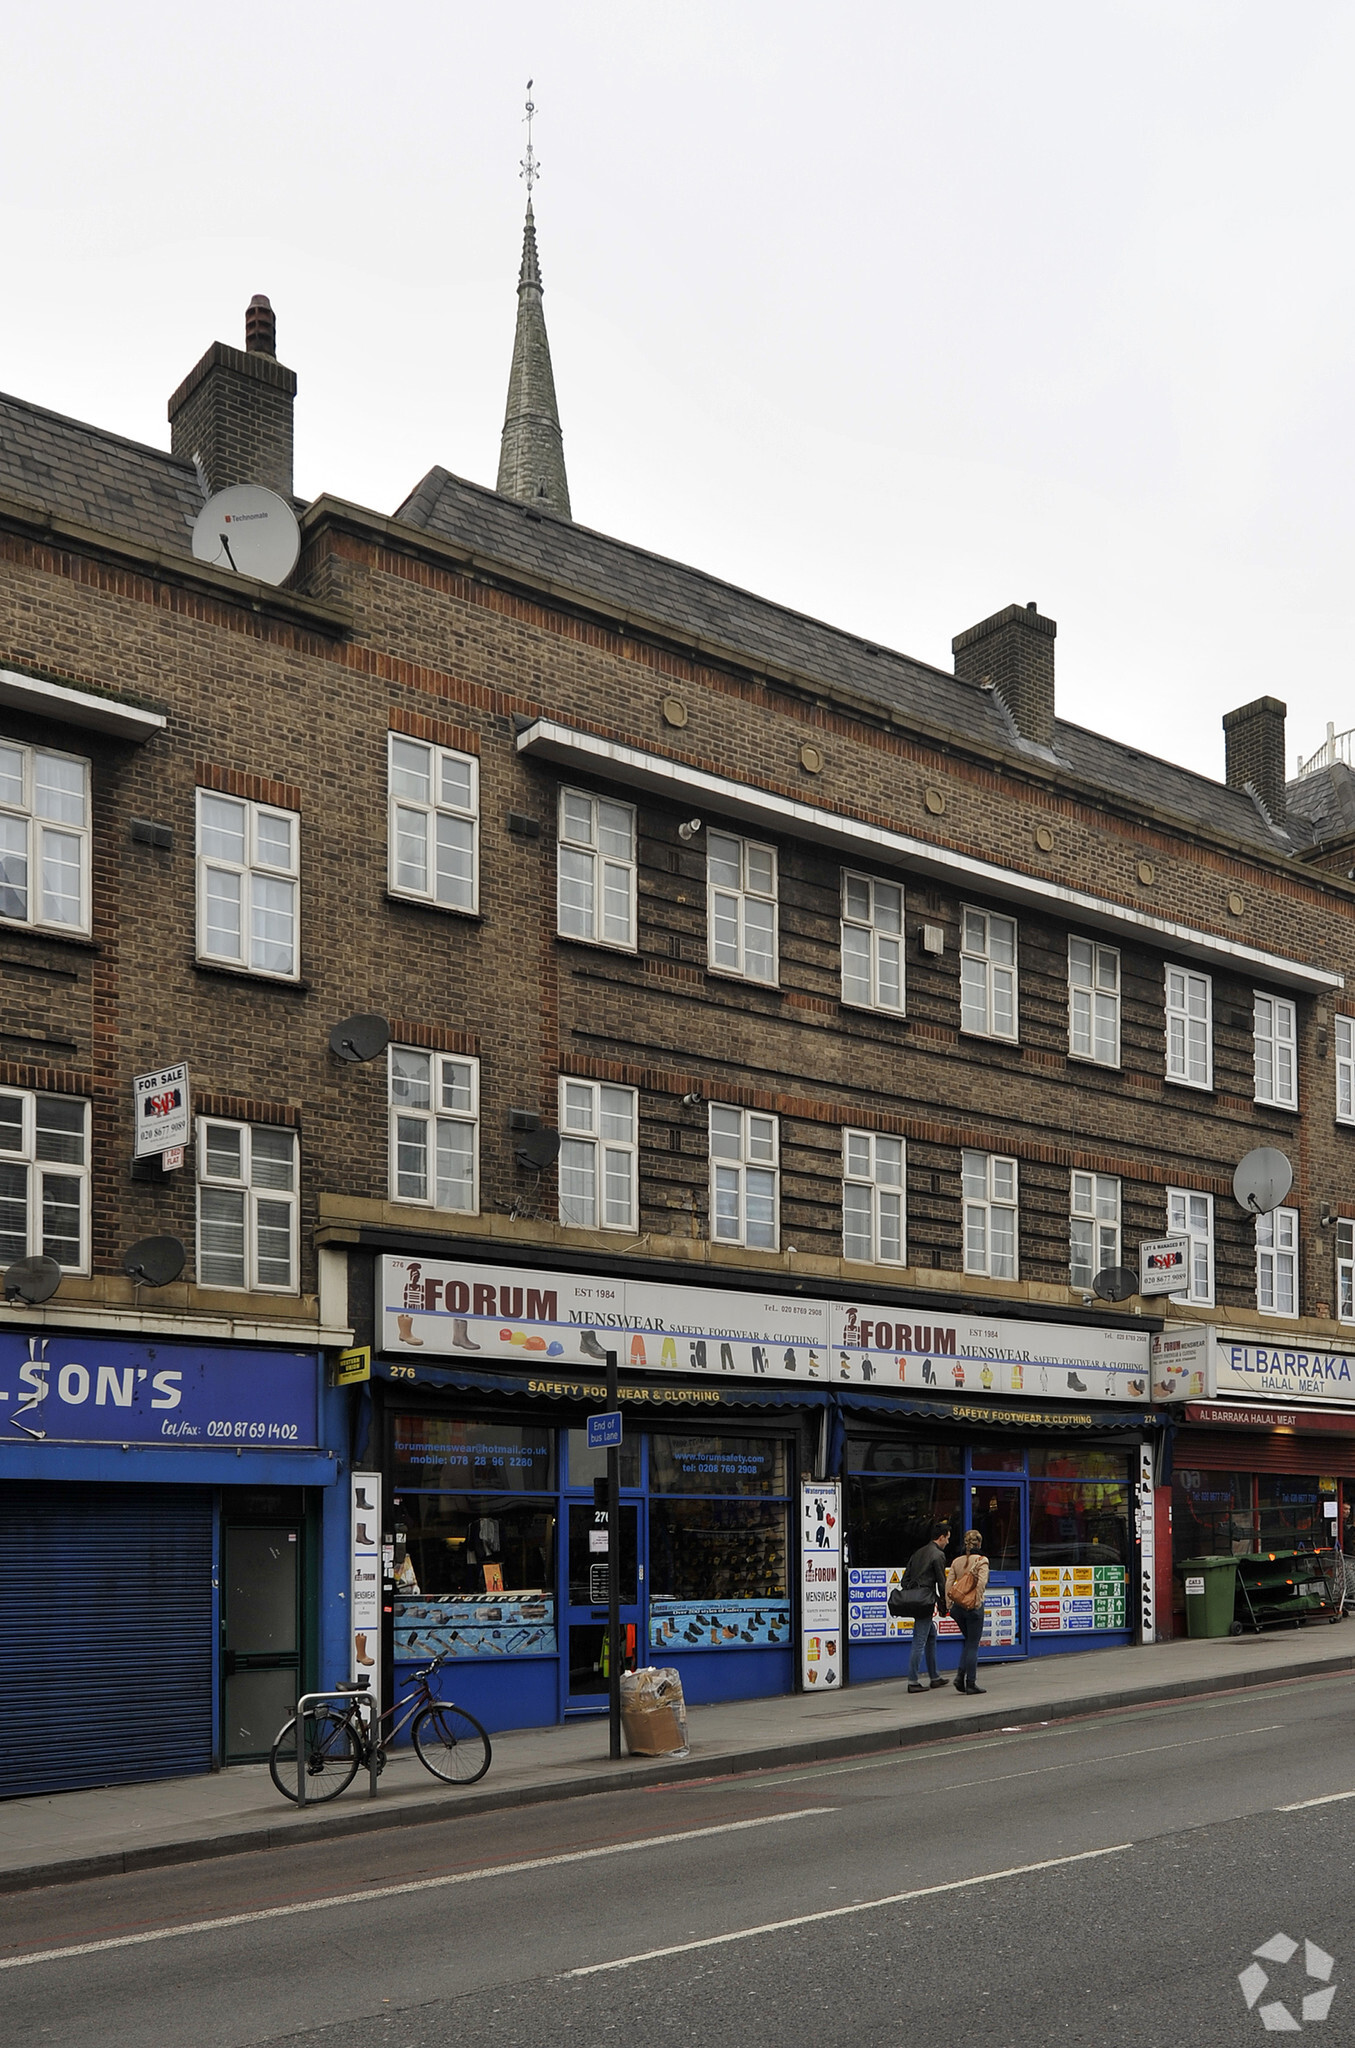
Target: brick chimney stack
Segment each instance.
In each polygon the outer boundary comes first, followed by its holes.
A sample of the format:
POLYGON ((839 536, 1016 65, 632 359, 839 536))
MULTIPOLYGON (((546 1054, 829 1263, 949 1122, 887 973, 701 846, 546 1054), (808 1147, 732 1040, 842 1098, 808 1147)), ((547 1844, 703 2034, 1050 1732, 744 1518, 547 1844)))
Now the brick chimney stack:
POLYGON ((1282 828, 1286 825, 1285 764, 1285 739, 1286 703, 1271 696, 1264 696, 1223 715, 1226 752, 1226 783, 1230 788, 1251 788, 1259 798, 1273 823, 1282 828))
POLYGON ((240 482, 262 485, 290 500, 293 489, 293 405, 297 382, 296 375, 276 360, 276 320, 268 298, 256 294, 246 311, 244 351, 216 341, 168 401, 172 453, 185 459, 199 456, 213 493, 240 482))
POLYGON ((1040 615, 1034 600, 1024 606, 1014 604, 958 635, 952 642, 956 677, 964 681, 996 689, 1025 739, 1048 748, 1053 743, 1055 714, 1054 657, 1055 622, 1040 615))

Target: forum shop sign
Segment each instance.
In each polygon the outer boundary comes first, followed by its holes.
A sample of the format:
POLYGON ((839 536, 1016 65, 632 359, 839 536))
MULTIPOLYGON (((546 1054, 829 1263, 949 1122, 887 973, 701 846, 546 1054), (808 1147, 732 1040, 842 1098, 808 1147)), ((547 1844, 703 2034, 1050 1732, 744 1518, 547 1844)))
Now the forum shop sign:
POLYGON ((381 1261, 383 1348, 388 1355, 516 1362, 524 1367, 596 1371, 610 1349, 629 1372, 724 1375, 789 1382, 833 1382, 954 1395, 1128 1401, 1146 1398, 1149 1374, 1149 1333, 1131 1328, 1101 1329, 880 1307, 866 1302, 842 1302, 386 1256, 381 1261))

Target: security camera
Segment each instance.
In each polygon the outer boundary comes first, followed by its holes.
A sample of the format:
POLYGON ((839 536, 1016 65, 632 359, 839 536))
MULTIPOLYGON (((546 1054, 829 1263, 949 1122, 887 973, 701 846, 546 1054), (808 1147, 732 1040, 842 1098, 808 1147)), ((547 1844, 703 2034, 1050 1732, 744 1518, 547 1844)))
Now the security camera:
POLYGON ((699 1093, 695 1092, 691 1092, 684 1095, 682 1099, 685 1106, 701 1106, 704 1102, 704 1097, 699 1093))
POLYGON ((678 835, 683 842, 687 843, 702 830, 702 821, 699 817, 679 824, 678 835))

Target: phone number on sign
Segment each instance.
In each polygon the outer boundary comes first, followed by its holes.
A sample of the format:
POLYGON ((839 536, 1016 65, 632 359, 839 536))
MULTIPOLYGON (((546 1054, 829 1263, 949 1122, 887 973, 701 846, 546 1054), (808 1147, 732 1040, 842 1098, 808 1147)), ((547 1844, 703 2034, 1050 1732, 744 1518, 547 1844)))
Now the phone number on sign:
POLYGON ((298 1425, 288 1424, 253 1422, 209 1421, 205 1428, 208 1439, 224 1439, 244 1441, 297 1441, 298 1425))

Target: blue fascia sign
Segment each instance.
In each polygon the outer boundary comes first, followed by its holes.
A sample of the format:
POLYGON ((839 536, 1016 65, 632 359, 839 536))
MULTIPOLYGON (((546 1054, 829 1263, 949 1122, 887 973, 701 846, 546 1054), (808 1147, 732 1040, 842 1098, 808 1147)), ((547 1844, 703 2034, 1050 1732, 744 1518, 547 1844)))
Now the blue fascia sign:
POLYGON ((131 1338, 57 1334, 25 1335, 0 1330, 0 1442, 128 1443, 191 1447, 315 1448, 318 1444, 318 1365, 315 1351, 210 1346, 131 1338))
POLYGON ((618 1447, 622 1444, 622 1416, 619 1411, 590 1415, 587 1419, 587 1444, 590 1449, 618 1447))

